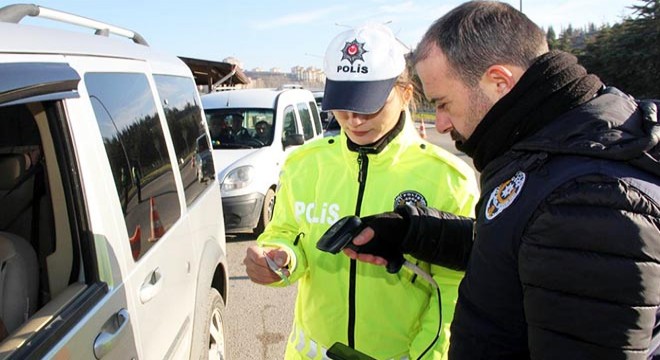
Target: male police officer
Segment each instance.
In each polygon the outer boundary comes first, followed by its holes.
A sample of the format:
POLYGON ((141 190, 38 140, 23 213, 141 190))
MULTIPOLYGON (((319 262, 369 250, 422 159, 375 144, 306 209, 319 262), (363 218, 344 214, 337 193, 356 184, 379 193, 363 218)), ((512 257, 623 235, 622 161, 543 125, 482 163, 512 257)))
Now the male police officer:
MULTIPOLYGON (((437 131, 452 134, 458 148, 470 156, 481 173, 482 196, 476 211, 476 222, 424 207, 400 207, 396 212, 362 219, 371 226, 354 239, 354 244, 363 245, 371 239, 383 246, 394 246, 420 259, 468 271, 460 287, 455 316, 451 329, 450 359, 644 359, 653 349, 651 337, 659 322, 660 286, 660 132, 655 103, 637 101, 613 88, 605 87, 596 76, 588 74, 570 54, 549 50, 542 30, 516 9, 501 2, 477 1, 462 4, 432 24, 417 49, 414 61, 427 98, 435 105, 437 131)), ((387 263, 382 257, 345 250, 349 256, 378 264, 387 263)))

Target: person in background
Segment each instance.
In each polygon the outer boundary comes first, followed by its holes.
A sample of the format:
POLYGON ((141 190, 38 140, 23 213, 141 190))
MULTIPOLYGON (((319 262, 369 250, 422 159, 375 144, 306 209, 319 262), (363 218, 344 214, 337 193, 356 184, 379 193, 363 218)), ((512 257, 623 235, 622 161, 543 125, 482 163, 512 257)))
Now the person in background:
POLYGON ((355 262, 341 255, 335 255, 316 249, 317 241, 332 224, 345 215, 366 216, 390 210, 402 203, 428 205, 466 216, 470 215, 478 194, 474 171, 464 162, 448 152, 421 139, 413 123, 409 110, 414 90, 405 56, 407 52, 387 26, 369 24, 339 33, 327 47, 324 69, 327 77, 322 107, 332 111, 342 128, 341 134, 303 145, 288 156, 282 171, 272 220, 257 240, 257 245, 248 248, 244 262, 248 276, 256 283, 274 286, 284 286, 297 282, 298 287, 293 328, 286 349, 285 359, 325 359, 327 349, 338 342, 378 359, 442 359, 446 354, 449 338, 448 325, 452 318, 458 285, 462 272, 421 262, 411 257, 407 259, 432 275, 442 294, 441 303, 431 282, 404 268, 393 274, 378 266, 355 262), (274 272, 267 264, 272 260, 277 266, 274 272))
POLYGON ((259 140, 264 144, 269 144, 272 140, 272 133, 271 128, 272 128, 270 124, 264 120, 259 120, 255 125, 255 139, 259 140))
POLYGON ((131 172, 133 180, 134 185, 136 186, 136 190, 138 199, 138 203, 142 202, 142 173, 139 167, 139 166, 134 164, 131 168, 131 172))
POLYGON ((233 140, 240 140, 252 138, 249 132, 243 125, 243 121, 244 119, 242 115, 238 114, 231 114, 231 136, 233 140))
POLYGON ((218 145, 223 144, 230 141, 230 131, 224 118, 220 116, 214 116, 208 121, 209 125, 209 129, 211 140, 212 145, 218 145))
MULTIPOLYGON (((482 193, 475 219, 461 218, 433 208, 408 206, 365 220, 369 226, 354 238, 354 245, 392 248, 439 265, 459 264, 468 269, 460 287, 455 316, 451 328, 450 360, 500 359, 645 359, 653 357, 660 339, 652 337, 660 325, 660 130, 655 102, 637 100, 614 88, 605 86, 597 76, 588 73, 570 53, 549 51, 543 31, 522 13, 506 3, 487 1, 465 2, 439 19, 429 28, 415 52, 414 61, 426 96, 436 108, 436 129, 453 137, 457 147, 471 157, 480 175, 482 193)), ((377 264, 387 264, 378 251, 368 254, 345 250, 349 257, 377 264)), ((379 327, 382 319, 374 318, 371 327, 379 327)), ((445 184, 444 177, 432 183, 445 184)))

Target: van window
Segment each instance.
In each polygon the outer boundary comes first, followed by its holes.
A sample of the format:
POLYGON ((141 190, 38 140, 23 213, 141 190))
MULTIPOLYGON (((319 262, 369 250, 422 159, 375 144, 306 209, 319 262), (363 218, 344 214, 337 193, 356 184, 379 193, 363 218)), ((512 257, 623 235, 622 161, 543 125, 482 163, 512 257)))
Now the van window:
POLYGON ((296 125, 295 114, 293 106, 288 105, 283 112, 283 126, 282 128, 283 130, 282 138, 283 144, 286 140, 287 136, 299 133, 296 125))
POLYGON ((309 109, 307 103, 297 103, 298 110, 300 117, 303 130, 304 140, 308 140, 314 137, 315 134, 309 109))
POLYGON ((309 105, 311 110, 314 123, 315 127, 315 133, 318 135, 322 133, 323 132, 323 128, 318 109, 317 104, 314 102, 309 102, 309 105))
POLYGON ((211 182, 205 181, 215 176, 215 170, 208 144, 200 146, 200 142, 208 141, 201 117, 200 107, 195 98, 196 89, 192 80, 182 77, 163 75, 155 75, 154 78, 159 96, 162 103, 178 162, 179 170, 183 184, 187 205, 191 204, 211 182))
POLYGON ((154 99, 145 74, 115 73, 87 73, 85 79, 90 98, 104 143, 114 179, 117 193, 124 215, 129 240, 140 235, 140 253, 133 256, 136 261, 180 218, 180 205, 166 142, 154 99))

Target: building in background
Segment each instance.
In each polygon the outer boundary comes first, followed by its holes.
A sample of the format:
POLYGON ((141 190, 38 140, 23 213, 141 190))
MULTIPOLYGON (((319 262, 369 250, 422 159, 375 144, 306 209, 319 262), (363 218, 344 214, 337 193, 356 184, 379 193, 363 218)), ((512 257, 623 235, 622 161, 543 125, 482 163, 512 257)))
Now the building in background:
POLYGON ((288 74, 277 68, 273 68, 269 70, 264 70, 260 68, 256 68, 250 71, 244 71, 244 73, 249 79, 249 84, 245 87, 254 88, 277 88, 286 84, 296 84, 312 90, 319 89, 323 89, 325 82, 325 75, 321 69, 310 67, 294 66, 288 74))
POLYGON ((228 87, 237 88, 278 88, 284 85, 298 85, 313 90, 323 90, 325 82, 325 76, 322 70, 314 67, 293 66, 288 73, 279 68, 273 68, 266 70, 257 67, 250 71, 244 71, 242 61, 234 57, 227 57, 220 61, 216 61, 183 57, 179 57, 191 69, 200 93, 208 93, 220 88, 228 87))

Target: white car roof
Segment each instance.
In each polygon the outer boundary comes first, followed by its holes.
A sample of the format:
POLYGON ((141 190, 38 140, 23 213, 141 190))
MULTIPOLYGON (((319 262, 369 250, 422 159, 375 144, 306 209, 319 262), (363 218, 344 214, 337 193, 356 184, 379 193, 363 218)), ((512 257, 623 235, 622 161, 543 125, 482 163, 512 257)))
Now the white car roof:
POLYGON ((0 53, 75 55, 123 58, 149 61, 154 67, 154 72, 159 72, 159 66, 164 66, 168 73, 172 73, 172 68, 184 67, 183 75, 190 70, 178 57, 152 50, 149 46, 135 43, 128 39, 113 36, 109 37, 68 30, 30 25, 0 22, 0 34, 11 34, 11 36, 0 36, 0 53))
POLYGON ((276 102, 279 96, 289 96, 308 101, 314 101, 313 97, 311 97, 311 93, 307 90, 293 89, 265 89, 242 89, 223 91, 207 94, 202 96, 202 104, 205 109, 230 108, 275 108, 276 102))

